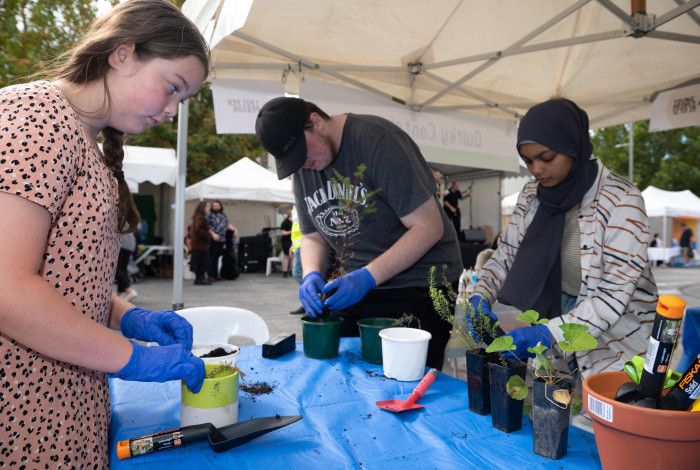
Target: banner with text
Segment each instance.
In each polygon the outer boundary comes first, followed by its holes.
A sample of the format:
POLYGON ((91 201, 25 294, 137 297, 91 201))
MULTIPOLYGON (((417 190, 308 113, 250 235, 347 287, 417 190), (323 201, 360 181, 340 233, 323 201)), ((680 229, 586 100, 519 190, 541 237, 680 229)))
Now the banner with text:
POLYGON ((281 82, 269 80, 238 80, 218 79, 211 84, 215 114, 216 129, 218 134, 254 134, 257 115, 262 106, 271 99, 283 95, 284 91, 281 82))
POLYGON ((660 93, 652 104, 651 108, 650 131, 661 131, 671 129, 695 126, 700 125, 700 84, 696 84, 660 93))

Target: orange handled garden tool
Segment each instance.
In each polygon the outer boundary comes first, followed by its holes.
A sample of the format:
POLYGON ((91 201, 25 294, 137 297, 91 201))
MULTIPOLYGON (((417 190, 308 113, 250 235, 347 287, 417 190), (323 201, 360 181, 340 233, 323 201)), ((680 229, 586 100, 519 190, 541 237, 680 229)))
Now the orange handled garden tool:
POLYGON ((423 405, 416 404, 416 402, 428 389, 436 379, 439 373, 438 370, 433 368, 425 375, 415 388, 407 400, 388 400, 375 402, 377 406, 385 410, 395 412, 402 412, 408 410, 423 408, 423 405))

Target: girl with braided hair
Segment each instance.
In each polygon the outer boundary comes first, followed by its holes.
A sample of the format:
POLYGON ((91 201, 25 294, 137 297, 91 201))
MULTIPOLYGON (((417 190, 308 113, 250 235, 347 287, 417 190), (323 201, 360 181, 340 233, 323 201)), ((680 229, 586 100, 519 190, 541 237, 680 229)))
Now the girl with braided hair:
POLYGON ((204 364, 191 354, 192 326, 172 311, 151 312, 136 307, 112 293, 121 233, 134 231, 139 221, 122 169, 124 134, 139 133, 174 116, 179 102, 195 94, 205 79, 209 64, 209 50, 199 31, 175 6, 164 0, 128 0, 94 22, 84 37, 49 69, 45 79, 0 89, 0 212, 4 217, 0 229, 0 342, 0 435, 0 468, 108 468, 109 401, 107 375, 127 380, 152 381, 183 379, 193 391, 198 391, 204 379, 204 364), (160 344, 147 348, 127 337, 160 344), (98 134, 103 138, 102 152, 97 145, 98 134))

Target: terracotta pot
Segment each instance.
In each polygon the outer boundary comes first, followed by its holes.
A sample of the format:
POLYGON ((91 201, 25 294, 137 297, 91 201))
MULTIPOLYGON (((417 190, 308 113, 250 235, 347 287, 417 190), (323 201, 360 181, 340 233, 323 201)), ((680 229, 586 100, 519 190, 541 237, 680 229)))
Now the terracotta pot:
POLYGON ((616 401, 614 397, 619 386, 631 380, 625 372, 608 372, 588 376, 583 383, 583 402, 585 409, 592 418, 595 437, 602 465, 606 470, 613 469, 695 469, 700 468, 700 413, 684 411, 672 411, 644 408, 616 401))

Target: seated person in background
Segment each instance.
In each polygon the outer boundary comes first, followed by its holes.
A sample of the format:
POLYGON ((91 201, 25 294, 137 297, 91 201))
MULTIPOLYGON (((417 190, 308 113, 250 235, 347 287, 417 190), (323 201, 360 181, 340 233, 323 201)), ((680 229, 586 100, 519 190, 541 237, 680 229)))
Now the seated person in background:
POLYGON ((657 302, 657 289, 651 273, 647 250, 651 238, 643 200, 638 189, 627 180, 614 174, 593 158, 587 114, 574 103, 565 99, 554 99, 532 107, 521 121, 518 131, 517 150, 535 179, 525 185, 508 226, 500 238, 497 251, 481 270, 471 303, 493 318, 491 304, 497 299, 522 311, 534 309, 544 318, 550 319, 549 324, 514 329, 510 333, 518 350, 513 351, 521 360, 532 355, 526 350, 540 342, 548 346, 563 339, 559 325, 565 322, 585 324, 598 340, 598 349, 580 354, 569 365, 572 371, 578 367, 583 376, 605 370, 621 370, 625 361, 634 355, 645 353, 657 302))

